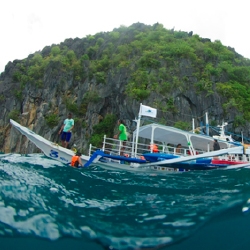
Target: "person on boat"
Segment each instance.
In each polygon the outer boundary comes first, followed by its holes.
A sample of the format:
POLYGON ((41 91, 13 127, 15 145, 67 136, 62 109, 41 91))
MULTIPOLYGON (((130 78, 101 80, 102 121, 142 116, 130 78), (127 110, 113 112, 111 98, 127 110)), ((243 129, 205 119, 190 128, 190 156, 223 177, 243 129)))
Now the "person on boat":
POLYGON ((83 166, 81 159, 81 154, 82 153, 78 152, 73 156, 72 157, 71 162, 71 166, 74 167, 78 168, 79 166, 83 166))
POLYGON ((178 144, 176 148, 176 154, 181 154, 181 149, 182 145, 180 144, 178 144))
POLYGON ((144 156, 142 154, 140 157, 141 160, 146 160, 144 156))
POLYGON ((70 112, 68 115, 68 118, 64 120, 64 122, 60 130, 59 131, 59 135, 61 134, 62 147, 63 147, 67 148, 70 140, 71 138, 71 132, 74 127, 74 119, 72 119, 72 115, 70 112))
POLYGON ((119 131, 118 134, 114 135, 114 139, 119 139, 121 141, 122 145, 121 149, 120 150, 120 154, 121 156, 125 154, 124 153, 126 142, 128 138, 127 137, 127 130, 125 124, 123 120, 119 119, 117 123, 118 123, 118 127, 119 131))
POLYGON ((217 140, 218 139, 214 139, 213 148, 214 151, 220 150, 220 146, 217 140))
POLYGON ((149 148, 151 152, 156 153, 160 152, 159 151, 158 146, 156 144, 152 143, 153 144, 150 144, 149 148))

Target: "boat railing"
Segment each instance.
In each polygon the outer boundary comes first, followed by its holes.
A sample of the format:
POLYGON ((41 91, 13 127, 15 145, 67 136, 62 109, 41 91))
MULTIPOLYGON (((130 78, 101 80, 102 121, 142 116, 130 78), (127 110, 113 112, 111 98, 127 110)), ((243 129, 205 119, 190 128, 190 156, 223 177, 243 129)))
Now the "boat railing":
POLYGON ((96 150, 101 149, 97 147, 92 145, 92 144, 89 145, 88 156, 91 156, 96 150))
MULTIPOLYGON (((106 154, 121 155, 121 151, 125 156, 132 157, 136 156, 134 151, 135 149, 133 146, 133 142, 129 141, 127 141, 123 146, 122 141, 113 138, 109 138, 104 136, 102 151, 106 153, 106 154)), ((180 148, 179 152, 175 151, 177 150, 175 146, 166 146, 158 144, 154 144, 157 146, 158 150, 157 152, 160 153, 174 154, 185 155, 185 156, 190 155, 187 148, 180 148)), ((156 153, 150 146, 150 144, 141 143, 137 143, 137 148, 136 157, 140 158, 143 154, 147 153, 151 153, 155 152, 156 153)))
MULTIPOLYGON (((103 144, 101 149, 104 153, 114 155, 121 155, 121 154, 128 157, 135 157, 135 151, 134 153, 135 148, 132 141, 127 141, 123 146, 122 141, 121 141, 117 139, 111 138, 104 136, 103 144)), ((156 144, 156 145, 158 149, 158 153, 162 153, 178 155, 183 156, 189 156, 191 155, 189 147, 185 147, 177 148, 177 145, 168 145, 156 144)), ((222 159, 236 161, 240 161, 249 162, 249 159, 250 160, 248 155, 240 154, 229 154, 231 155, 225 154, 227 155, 218 156, 218 159, 222 159)), ((153 153, 153 151, 149 144, 141 143, 137 143, 137 149, 136 156, 137 158, 141 158, 145 153, 153 153)), ((200 150, 196 150, 192 155, 197 154, 195 155, 206 153, 205 151, 200 150)), ((98 148, 96 148, 92 146, 90 153, 91 154, 98 148)))
POLYGON ((223 155, 215 157, 216 158, 221 160, 225 160, 235 162, 233 161, 242 162, 249 162, 250 160, 249 155, 243 154, 225 154, 227 155, 223 155))
POLYGON ((120 155, 121 153, 122 152, 127 155, 131 156, 132 152, 132 146, 131 142, 128 141, 127 140, 123 146, 122 141, 113 138, 109 138, 105 137, 103 143, 102 150, 107 154, 113 154, 120 155))

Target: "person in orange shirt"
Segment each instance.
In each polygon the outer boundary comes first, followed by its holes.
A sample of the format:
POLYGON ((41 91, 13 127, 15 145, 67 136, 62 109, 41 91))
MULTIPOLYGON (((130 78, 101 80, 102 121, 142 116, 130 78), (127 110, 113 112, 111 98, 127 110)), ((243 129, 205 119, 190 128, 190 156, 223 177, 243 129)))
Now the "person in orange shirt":
POLYGON ((72 158, 71 161, 71 166, 74 167, 78 168, 79 166, 83 166, 81 159, 81 153, 77 152, 72 158))
POLYGON ((159 152, 158 147, 156 144, 151 144, 149 147, 152 152, 154 153, 158 153, 159 152))

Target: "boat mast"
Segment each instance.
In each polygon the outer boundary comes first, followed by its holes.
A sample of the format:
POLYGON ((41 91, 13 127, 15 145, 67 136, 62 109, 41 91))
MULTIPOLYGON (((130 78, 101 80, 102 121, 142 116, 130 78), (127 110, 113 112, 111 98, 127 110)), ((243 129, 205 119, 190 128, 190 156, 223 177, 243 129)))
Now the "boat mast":
POLYGON ((206 133, 209 137, 209 127, 208 116, 208 112, 206 112, 206 133))
POLYGON ((138 141, 139 133, 140 123, 141 117, 141 113, 142 103, 140 103, 140 107, 137 121, 136 137, 135 140, 135 148, 134 157, 136 157, 137 153, 138 141))
POLYGON ((192 129, 193 133, 195 133, 195 129, 194 118, 192 118, 192 129))

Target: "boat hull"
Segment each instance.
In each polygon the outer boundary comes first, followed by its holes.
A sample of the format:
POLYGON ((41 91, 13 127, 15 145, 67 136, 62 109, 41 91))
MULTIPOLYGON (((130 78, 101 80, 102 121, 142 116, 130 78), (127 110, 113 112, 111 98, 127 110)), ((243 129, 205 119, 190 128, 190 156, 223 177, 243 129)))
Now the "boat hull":
MULTIPOLYGON (((215 152, 208 152, 201 155, 184 156, 162 153, 151 153, 143 154, 146 160, 134 158, 129 158, 117 155, 110 155, 96 152, 90 156, 82 155, 81 157, 82 161, 85 166, 99 166, 105 169, 111 170, 141 172, 154 172, 158 171, 162 172, 175 171, 202 170, 209 170, 219 168, 224 168, 232 164, 238 164, 238 162, 228 161, 214 161, 210 160, 216 155, 230 153, 230 151, 235 152, 236 149, 225 149, 215 152), (97 158, 93 156, 96 153, 97 158)), ((69 166, 72 157, 75 153, 74 151, 62 147, 38 135, 29 129, 10 119, 11 124, 39 148, 41 149, 46 156, 59 161, 69 166)), ((241 153, 241 147, 237 150, 241 153)), ((246 167, 242 163, 240 167, 246 167)))
POLYGON ((250 163, 246 161, 244 162, 245 161, 241 161, 225 160, 217 159, 213 159, 212 162, 212 164, 219 165, 234 165, 243 164, 250 163))
MULTIPOLYGON (((64 148, 55 143, 52 142, 38 135, 29 129, 25 127, 22 126, 16 122, 12 120, 11 119, 11 124, 19 131, 24 135, 40 149, 41 149, 44 154, 48 157, 59 161, 65 164, 69 165, 71 161, 72 156, 76 153, 75 152, 69 149, 64 148)), ((83 164, 87 162, 90 158, 87 156, 81 156, 81 157, 83 164)))

